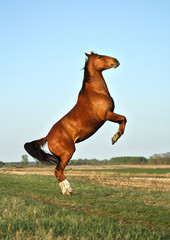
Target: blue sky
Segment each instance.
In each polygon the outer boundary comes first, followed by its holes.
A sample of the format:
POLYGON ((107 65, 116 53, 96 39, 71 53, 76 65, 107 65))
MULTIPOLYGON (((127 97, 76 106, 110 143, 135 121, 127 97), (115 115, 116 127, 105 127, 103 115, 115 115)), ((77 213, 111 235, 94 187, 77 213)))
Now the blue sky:
MULTIPOLYGON (((55 122, 68 112, 76 102, 83 78, 83 68, 85 60, 84 52, 94 51, 100 54, 116 57, 120 62, 119 68, 107 70, 103 74, 116 106, 115 112, 126 116, 128 121, 125 133, 113 147, 110 140, 118 128, 117 124, 107 122, 97 133, 87 140, 76 145, 77 150, 72 159, 85 158, 107 159, 118 156, 143 156, 148 157, 155 153, 170 152, 170 13, 170 0, 159 1, 155 0, 131 1, 98 0, 48 1, 19 1, 1 0, 0 5, 0 84, 1 88, 0 101, 0 161, 21 161, 21 155, 26 154, 23 146, 25 142, 34 140, 45 136, 55 122)), ((34 160, 29 156, 30 161, 34 160)))

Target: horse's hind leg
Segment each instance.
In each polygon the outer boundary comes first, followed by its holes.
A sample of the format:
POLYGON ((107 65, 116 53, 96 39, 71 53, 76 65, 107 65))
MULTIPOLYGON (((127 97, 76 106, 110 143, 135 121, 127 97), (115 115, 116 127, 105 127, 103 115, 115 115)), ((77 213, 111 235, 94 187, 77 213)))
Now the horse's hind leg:
POLYGON ((57 178, 63 194, 66 195, 72 195, 72 189, 69 182, 68 181, 65 177, 63 173, 65 168, 67 165, 73 154, 75 150, 75 148, 74 143, 67 143, 64 149, 63 150, 63 145, 62 147, 59 145, 54 147, 49 144, 48 143, 49 148, 52 153, 57 155, 60 156, 60 163, 55 169, 54 173, 57 178))
POLYGON ((60 164, 57 168, 56 166, 54 173, 58 180, 59 184, 60 188, 61 186, 61 190, 63 194, 63 195, 67 195, 71 196, 72 194, 72 189, 69 182, 68 181, 65 177, 63 173, 64 171, 65 166, 64 166, 63 162, 60 162, 60 164))

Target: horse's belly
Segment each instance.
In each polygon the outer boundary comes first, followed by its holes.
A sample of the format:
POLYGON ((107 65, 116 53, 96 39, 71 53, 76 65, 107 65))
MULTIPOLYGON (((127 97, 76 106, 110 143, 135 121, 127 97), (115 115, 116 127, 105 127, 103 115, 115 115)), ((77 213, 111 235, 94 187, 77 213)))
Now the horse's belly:
POLYGON ((104 121, 101 122, 94 125, 96 126, 92 125, 94 126, 89 126, 88 124, 83 126, 77 133, 74 140, 75 143, 79 143, 79 142, 83 141, 93 135, 104 123, 104 121))

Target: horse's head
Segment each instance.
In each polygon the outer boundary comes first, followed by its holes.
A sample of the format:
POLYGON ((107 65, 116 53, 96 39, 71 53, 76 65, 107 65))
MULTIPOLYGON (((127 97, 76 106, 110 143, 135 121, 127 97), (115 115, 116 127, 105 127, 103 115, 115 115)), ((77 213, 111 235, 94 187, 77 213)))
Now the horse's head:
POLYGON ((88 58, 89 65, 90 64, 92 64, 96 71, 101 71, 112 68, 117 68, 120 64, 118 60, 112 57, 105 56, 103 55, 99 55, 92 52, 90 53, 92 54, 89 54, 85 53, 85 54, 88 58))

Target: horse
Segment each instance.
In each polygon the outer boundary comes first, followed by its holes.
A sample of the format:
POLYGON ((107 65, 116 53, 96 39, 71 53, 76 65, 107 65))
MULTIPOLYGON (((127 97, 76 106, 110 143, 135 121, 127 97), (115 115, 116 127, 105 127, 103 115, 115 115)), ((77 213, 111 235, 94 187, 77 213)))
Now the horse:
POLYGON ((127 121, 125 116, 114 113, 114 109, 115 107, 113 99, 110 94, 107 86, 101 71, 112 68, 116 68, 120 65, 118 60, 112 57, 101 55, 91 52, 90 54, 84 53, 87 56, 84 69, 84 77, 81 89, 78 96, 77 102, 73 108, 63 117, 53 125, 47 136, 31 142, 25 143, 24 148, 32 157, 42 162, 55 165, 55 175, 58 180, 63 195, 72 196, 72 189, 70 184, 63 174, 64 170, 75 151, 75 144, 83 141, 93 135, 106 121, 109 121, 120 124, 117 132, 112 139, 112 144, 114 144, 121 136, 124 132, 126 123, 127 121), (46 153, 42 148, 46 142, 51 153, 46 153))

